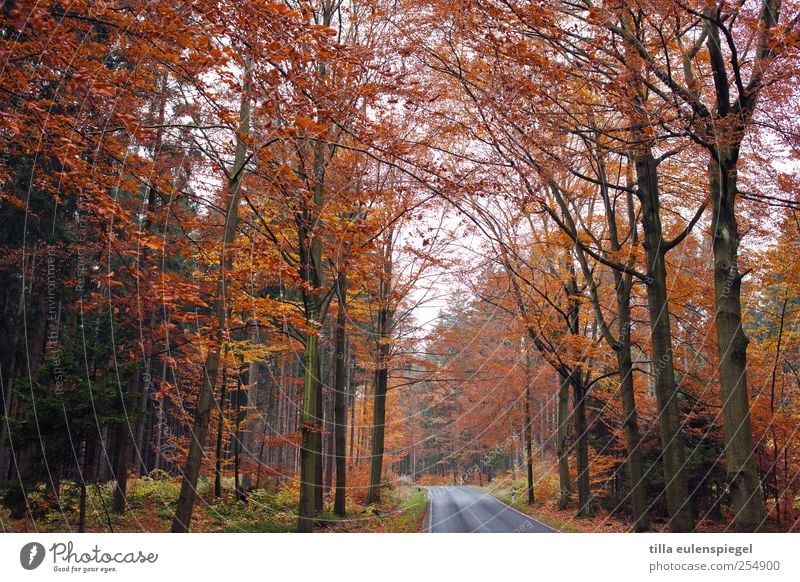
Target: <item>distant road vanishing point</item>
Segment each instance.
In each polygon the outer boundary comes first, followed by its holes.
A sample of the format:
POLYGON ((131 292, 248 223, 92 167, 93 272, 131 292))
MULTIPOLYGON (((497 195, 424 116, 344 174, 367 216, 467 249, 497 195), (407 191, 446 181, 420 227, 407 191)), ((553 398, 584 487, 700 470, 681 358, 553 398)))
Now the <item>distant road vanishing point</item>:
POLYGON ((425 531, 432 533, 555 533, 555 530, 513 509, 491 496, 473 487, 465 486, 429 486, 428 491, 428 512, 425 531))

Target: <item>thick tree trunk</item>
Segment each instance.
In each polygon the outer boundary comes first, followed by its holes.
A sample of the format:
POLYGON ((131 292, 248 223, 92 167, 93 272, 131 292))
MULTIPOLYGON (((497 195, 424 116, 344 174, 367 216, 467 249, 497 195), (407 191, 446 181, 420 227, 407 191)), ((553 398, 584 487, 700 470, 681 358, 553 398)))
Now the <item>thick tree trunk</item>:
POLYGON ((736 165, 738 158, 738 149, 720 149, 718 161, 712 161, 709 170, 713 214, 712 221, 717 344, 719 355, 719 374, 722 400, 723 424, 727 478, 734 512, 735 530, 741 532, 755 532, 763 526, 764 518, 763 496, 754 458, 755 449, 752 434, 747 378, 747 338, 742 327, 741 306, 741 275, 738 268, 739 233, 734 208, 737 185, 736 165))
POLYGON ((583 517, 592 517, 594 513, 590 484, 590 473, 588 449, 589 440, 588 435, 588 428, 586 418, 586 396, 587 392, 580 368, 572 372, 571 384, 573 388, 575 437, 577 476, 578 502, 579 507, 576 515, 583 517))
POLYGON ((371 504, 380 502, 381 492, 382 467, 384 451, 386 404, 386 398, 388 379, 388 370, 384 364, 380 364, 376 372, 373 408, 373 421, 370 478, 367 503, 371 504))
POLYGON ((684 449, 678 399, 678 391, 674 373, 667 289, 665 257, 666 245, 662 235, 659 194, 657 175, 657 164, 651 151, 635 154, 635 163, 638 193, 642 208, 642 220, 647 266, 647 298, 650 317, 653 370, 655 377, 655 390, 659 411, 659 424, 662 447, 662 457, 670 530, 674 532, 689 532, 693 530, 693 518, 689 501, 684 449))
POLYGON ((300 468, 301 474, 298 531, 304 533, 313 531, 313 523, 315 514, 317 467, 319 460, 319 452, 317 435, 321 429, 319 419, 317 415, 317 403, 319 392, 319 381, 316 373, 319 354, 318 345, 318 339, 315 330, 310 330, 306 337, 305 368, 303 390, 303 405, 301 423, 301 431, 302 439, 300 455, 300 468))
MULTIPOLYGON (((313 176, 315 185, 313 197, 305 202, 299 222, 298 237, 300 256, 299 276, 308 289, 303 290, 303 296, 306 331, 306 344, 303 401, 301 420, 302 445, 300 451, 301 478, 298 528, 298 532, 313 532, 313 517, 322 507, 322 386, 319 375, 320 365, 318 335, 321 324, 322 307, 318 293, 322 283, 322 252, 321 239, 315 232, 323 206, 325 193, 326 145, 319 139, 315 143, 313 170, 313 176)), ((325 76, 324 64, 319 67, 320 76, 325 76)), ((305 171, 301 167, 300 175, 305 171)))

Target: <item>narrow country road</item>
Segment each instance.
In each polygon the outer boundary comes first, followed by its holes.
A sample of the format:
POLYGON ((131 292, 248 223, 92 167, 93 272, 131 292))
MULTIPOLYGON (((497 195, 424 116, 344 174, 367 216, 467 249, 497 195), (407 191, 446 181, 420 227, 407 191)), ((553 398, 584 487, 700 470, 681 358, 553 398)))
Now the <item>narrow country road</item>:
POLYGON ((425 531, 433 533, 553 533, 555 530, 507 506, 488 494, 470 486, 427 486, 429 505, 425 531))

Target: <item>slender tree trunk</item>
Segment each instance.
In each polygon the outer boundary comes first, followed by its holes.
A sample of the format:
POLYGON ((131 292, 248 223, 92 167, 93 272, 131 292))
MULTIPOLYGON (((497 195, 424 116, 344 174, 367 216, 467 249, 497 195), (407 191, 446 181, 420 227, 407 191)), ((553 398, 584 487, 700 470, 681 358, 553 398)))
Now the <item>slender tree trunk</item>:
POLYGON ((356 461, 356 465, 358 460, 355 456, 354 446, 356 441, 355 426, 356 428, 355 416, 357 395, 354 387, 351 395, 350 406, 350 424, 349 447, 349 458, 356 461))
POLYGON ((718 151, 719 160, 712 160, 709 170, 713 214, 712 221, 717 344, 719 355, 719 372, 722 401, 723 425, 727 477, 734 513, 735 530, 741 532, 755 532, 763 526, 764 518, 763 498, 754 456, 755 450, 752 433, 747 378, 747 338, 742 327, 741 306, 741 276, 738 266, 739 233, 734 209, 737 186, 736 166, 739 154, 738 149, 722 149, 718 151))
POLYGON ((318 353, 317 358, 317 370, 316 374, 317 378, 316 417, 318 423, 318 427, 314 434, 315 443, 314 445, 317 458, 315 467, 314 488, 314 507, 315 513, 320 513, 323 509, 323 496, 324 492, 323 483, 324 463, 325 459, 323 445, 323 437, 326 425, 325 412, 326 407, 324 400, 325 391, 323 390, 322 373, 322 359, 318 353))
MULTIPOLYGON (((224 339, 225 309, 220 298, 217 310, 217 323, 219 330, 217 337, 218 346, 211 349, 205 361, 203 381, 198 397, 190 439, 189 451, 183 472, 184 476, 172 526, 172 533, 183 533, 188 532, 196 496, 197 484, 201 467, 209 424, 212 405, 221 353, 220 349, 224 339)), ((224 283, 220 283, 220 287, 224 287, 224 283)))
POLYGON ((773 484, 777 523, 781 524, 781 492, 779 487, 778 474, 779 448, 777 432, 775 428, 776 423, 774 417, 775 411, 777 371, 781 357, 781 351, 788 297, 783 297, 776 347, 776 352, 773 364, 771 378, 770 401, 772 444, 773 457, 769 472, 765 478, 766 483, 770 476, 773 484))
POLYGON ((635 154, 635 164, 638 192, 642 210, 642 220, 647 266, 647 296, 650 319, 653 368, 655 376, 655 390, 659 411, 659 424, 662 447, 662 459, 665 482, 667 507, 670 518, 670 530, 674 532, 691 532, 694 525, 689 499, 685 463, 685 457, 678 399, 678 391, 674 373, 667 289, 665 256, 666 244, 662 235, 657 166, 651 150, 635 154))
POLYGON ((557 451, 559 470, 559 480, 560 492, 558 506, 561 510, 568 508, 571 489, 569 466, 569 442, 568 444, 569 430, 568 418, 569 414, 569 392, 570 386, 569 377, 561 374, 558 398, 557 421, 557 451))
POLYGON ((96 468, 95 458, 97 446, 97 439, 95 434, 90 430, 84 440, 83 447, 83 457, 80 469, 80 486, 79 515, 78 532, 82 533, 86 531, 87 489, 89 483, 95 479, 95 466, 96 468))
MULTIPOLYGON (((586 384, 580 364, 573 365, 568 375, 568 380, 573 389, 573 419, 575 430, 575 440, 577 475, 578 503, 578 516, 589 517, 593 515, 590 482, 590 473, 588 451, 589 442, 586 418, 586 384)), ((577 281, 573 272, 571 279, 565 287, 568 300, 567 325, 567 331, 573 336, 580 336, 580 303, 577 298, 579 294, 577 281)), ((569 265, 570 271, 573 266, 569 265)))
POLYGON ((223 451, 224 421, 225 405, 227 378, 227 368, 223 367, 222 378, 218 403, 218 413, 217 434, 215 456, 215 475, 214 496, 219 499, 222 495, 222 463, 223 451))
POLYGON ((337 281, 338 303, 338 309, 335 333, 335 370, 334 393, 334 433, 336 478, 334 508, 334 513, 342 517, 346 516, 346 445, 347 418, 346 401, 347 397, 346 374, 347 370, 346 347, 346 280, 344 275, 340 274, 337 281))
POLYGON ((378 311, 377 324, 377 333, 375 387, 373 406, 373 431, 369 486, 367 503, 379 503, 381 495, 381 481, 384 450, 386 407, 386 397, 388 386, 388 373, 390 345, 389 341, 392 327, 393 311, 391 304, 393 230, 389 229, 385 235, 383 253, 383 264, 379 286, 378 298, 380 306, 378 311))
POLYGON ((617 305, 620 325, 620 336, 616 351, 620 383, 620 390, 623 409, 623 426, 625 430, 628 474, 630 482, 630 494, 634 520, 634 530, 638 532, 647 531, 650 527, 650 522, 641 451, 641 433, 639 428, 635 397, 630 331, 630 280, 624 281, 625 276, 619 276, 617 305))
POLYGON ((533 432, 531 410, 531 365, 530 356, 526 348, 525 376, 524 426, 525 450, 525 457, 527 472, 527 480, 526 484, 528 505, 532 505, 535 500, 535 492, 533 468, 533 453, 532 448, 533 432))
MULTIPOLYGON (((578 255, 585 276, 589 282, 597 319, 606 340, 615 352, 617 358, 620 387, 620 395, 623 411, 623 424, 626 440, 626 465, 630 482, 630 494, 634 523, 634 530, 638 532, 647 531, 650 525, 646 486, 641 455, 641 435, 638 424, 631 347, 631 302, 632 274, 613 269, 618 326, 618 339, 614 338, 603 314, 596 286, 583 251, 578 248, 578 255)), ((622 250, 615 206, 612 202, 609 192, 607 172, 602 155, 597 155, 598 178, 601 183, 600 191, 603 199, 611 249, 616 254, 622 250)), ((626 196, 630 242, 634 247, 639 243, 633 195, 629 189, 626 196)), ((627 186, 632 187, 632 173, 628 170, 627 186)))
POLYGON ((334 404, 330 398, 325 401, 324 422, 325 429, 324 436, 324 449, 325 453, 324 464, 324 490, 326 494, 330 492, 333 486, 333 480, 335 460, 335 428, 333 419, 334 413, 334 404))
MULTIPOLYGON (((638 424, 631 347, 631 318, 630 307, 632 276, 615 270, 614 274, 619 331, 618 340, 611 342, 617 359, 621 398, 623 410, 623 424, 626 440, 626 463, 630 485, 630 495, 634 521, 634 530, 638 532, 649 530, 650 523, 641 452, 641 434, 638 424)), ((612 232, 613 251, 619 251, 619 247, 615 223, 612 232)), ((633 219, 632 201, 629 200, 629 208, 632 229, 636 228, 633 219)), ((634 230, 633 243, 638 241, 634 230)), ((607 205, 607 213, 611 206, 607 205)), ((607 339, 614 340, 613 336, 607 339)))
POLYGON ((244 412, 242 408, 242 402, 245 392, 243 388, 243 377, 245 374, 250 375, 250 368, 256 365, 255 363, 247 364, 240 363, 239 373, 237 375, 237 384, 235 408, 234 449, 234 487, 236 499, 243 502, 246 498, 246 488, 250 486, 248 482, 244 487, 241 480, 240 469, 242 441, 241 425, 244 419, 244 412))
MULTIPOLYGON (((155 469, 161 469, 162 447, 164 427, 166 421, 164 404, 165 402, 162 396, 158 401, 156 412, 156 437, 155 458, 154 463, 155 469)), ((168 367, 164 361, 162 364, 162 385, 166 383, 168 367)))
POLYGON ((84 480, 81 480, 79 487, 79 512, 78 533, 85 533, 87 500, 87 486, 84 480))
POLYGON ((573 388, 575 436, 578 498, 579 509, 577 515, 583 517, 590 517, 594 515, 590 484, 590 474, 588 448, 588 428, 586 418, 586 398, 587 392, 580 368, 573 370, 570 382, 573 388))
MULTIPOLYGON (((115 471, 116 483, 112 505, 112 511, 116 513, 121 513, 125 511, 127 503, 126 496, 127 485, 132 449, 131 429, 130 418, 126 417, 125 421, 119 423, 116 430, 115 448, 117 449, 117 463, 115 471)), ((133 391, 132 386, 139 382, 138 374, 134 373, 128 381, 129 387, 127 392, 133 391)), ((120 398, 124 398, 124 394, 120 394, 120 398)))
POLYGON ((234 166, 228 185, 228 197, 220 258, 220 274, 218 280, 216 298, 214 302, 216 315, 216 345, 211 348, 205 361, 203 379, 198 396, 187 457, 183 473, 184 477, 181 488, 172 525, 172 533, 188 532, 196 496, 196 491, 209 425, 210 413, 214 395, 217 375, 226 334, 227 320, 227 282, 226 275, 232 265, 232 257, 228 249, 234 241, 238 223, 239 197, 244 169, 247 159, 247 144, 243 136, 250 132, 250 63, 248 59, 247 68, 244 75, 242 95, 240 106, 240 121, 236 143, 234 166))
POLYGON ((87 490, 86 483, 87 476, 86 473, 86 469, 88 454, 88 448, 87 439, 84 439, 82 446, 82 457, 80 470, 79 497, 79 510, 78 533, 85 533, 86 514, 87 498, 86 494, 87 490))

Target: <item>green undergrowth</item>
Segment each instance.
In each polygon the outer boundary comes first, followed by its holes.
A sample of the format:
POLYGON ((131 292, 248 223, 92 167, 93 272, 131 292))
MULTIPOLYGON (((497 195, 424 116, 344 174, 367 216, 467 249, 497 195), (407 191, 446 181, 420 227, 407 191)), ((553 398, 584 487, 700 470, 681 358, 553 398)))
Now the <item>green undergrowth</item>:
MULTIPOLYGON (((299 492, 295 484, 290 484, 276 491, 258 489, 250 491, 245 500, 237 500, 232 485, 223 480, 223 496, 213 497, 213 484, 201 479, 191 525, 192 532, 294 532, 297 526, 297 508, 299 492)), ((180 488, 178 479, 155 473, 153 477, 131 478, 128 482, 126 511, 118 514, 111 512, 115 482, 91 484, 87 487, 85 530, 93 532, 169 532, 180 488)), ((43 483, 26 486, 24 495, 19 491, 7 491, 0 495, 0 532, 74 532, 78 531, 80 488, 75 482, 64 481, 60 484, 58 500, 43 483)), ((317 531, 366 532, 421 532, 427 502, 426 491, 409 485, 384 489, 382 504, 363 507, 348 500, 348 516, 342 519, 331 512, 332 500, 326 499, 326 508, 316 518, 317 531)))

